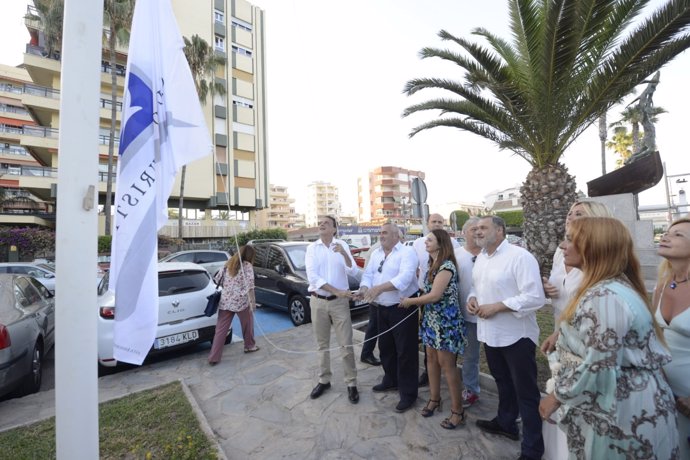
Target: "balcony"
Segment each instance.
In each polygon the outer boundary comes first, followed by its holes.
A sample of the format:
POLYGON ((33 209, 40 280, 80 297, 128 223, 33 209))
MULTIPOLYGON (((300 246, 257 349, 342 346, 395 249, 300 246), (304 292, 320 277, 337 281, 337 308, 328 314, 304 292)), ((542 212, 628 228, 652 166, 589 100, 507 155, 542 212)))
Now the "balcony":
MULTIPOLYGON (((16 126, 0 124, 0 134, 4 134, 4 137, 13 138, 17 140, 21 146, 28 148, 36 159, 41 163, 45 165, 53 165, 53 155, 57 151, 59 144, 59 130, 54 128, 28 125, 16 126)), ((104 156, 108 154, 109 135, 105 134, 101 134, 98 138, 99 147, 99 154, 104 156)), ((115 137, 114 141, 116 147, 119 145, 119 138, 115 137)))

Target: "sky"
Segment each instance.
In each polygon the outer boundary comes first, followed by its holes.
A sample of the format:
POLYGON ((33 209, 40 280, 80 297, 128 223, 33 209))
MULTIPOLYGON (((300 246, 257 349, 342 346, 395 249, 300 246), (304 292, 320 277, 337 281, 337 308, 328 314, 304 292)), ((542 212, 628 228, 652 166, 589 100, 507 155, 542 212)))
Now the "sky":
MULTIPOLYGON (((489 192, 505 189, 523 182, 531 166, 524 160, 476 135, 451 128, 437 128, 425 131, 410 139, 408 135, 412 128, 438 116, 432 111, 401 119, 401 112, 410 105, 429 98, 431 93, 409 97, 401 94, 405 83, 412 78, 433 76, 461 80, 462 70, 455 65, 432 59, 420 60, 417 52, 425 46, 447 47, 436 35, 440 29, 482 43, 470 33, 480 26, 506 39, 510 39, 507 0, 487 0, 477 3, 466 0, 351 0, 347 1, 299 0, 253 0, 266 14, 269 179, 272 184, 287 186, 298 212, 306 211, 306 186, 313 181, 330 182, 338 187, 344 214, 357 215, 357 178, 380 166, 396 166, 425 172, 430 210, 442 204, 455 201, 481 203, 489 192)), ((659 116, 656 128, 656 142, 669 175, 690 174, 686 131, 689 123, 686 111, 690 104, 690 91, 686 85, 690 70, 690 52, 686 51, 661 70, 660 82, 653 97, 654 104, 669 111, 659 116)), ((0 63, 19 65, 28 36, 23 21, 27 2, 23 0, 4 0, 0 26, 0 63)), ((598 127, 587 129, 561 159, 577 180, 579 189, 586 193, 586 182, 602 175, 598 127)), ((640 205, 663 205, 667 202, 663 179, 657 186, 640 194, 640 205)), ((636 97, 631 96, 607 114, 610 121, 617 120, 625 105, 636 97)), ((608 172, 615 168, 615 156, 609 151, 606 160, 608 172)), ((671 178, 671 195, 677 194, 679 185, 671 178)), ((663 4, 663 0, 653 0, 652 7, 663 4)))

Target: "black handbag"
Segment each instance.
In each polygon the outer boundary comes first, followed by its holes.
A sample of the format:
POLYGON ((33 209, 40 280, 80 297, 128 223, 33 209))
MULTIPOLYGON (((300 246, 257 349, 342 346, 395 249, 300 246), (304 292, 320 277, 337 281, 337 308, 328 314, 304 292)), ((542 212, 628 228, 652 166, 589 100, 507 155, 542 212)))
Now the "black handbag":
POLYGON ((210 317, 214 315, 217 311, 219 303, 221 299, 222 291, 223 290, 219 291, 218 288, 223 282, 225 274, 225 267, 221 278, 216 285, 216 291, 212 294, 206 297, 208 301, 206 307, 204 311, 205 316, 210 317))

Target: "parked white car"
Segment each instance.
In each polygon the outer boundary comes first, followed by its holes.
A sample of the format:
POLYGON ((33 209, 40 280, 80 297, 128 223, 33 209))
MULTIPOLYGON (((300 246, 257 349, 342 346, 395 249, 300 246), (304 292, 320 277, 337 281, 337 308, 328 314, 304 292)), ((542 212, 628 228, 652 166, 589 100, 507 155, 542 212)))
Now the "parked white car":
POLYGON ((203 266, 213 276, 220 269, 224 266, 231 256, 228 252, 220 250, 185 250, 170 254, 160 259, 159 262, 188 262, 197 264, 203 266))
MULTIPOLYGON (((215 291, 215 284, 205 268, 194 263, 158 262, 159 291, 158 306, 159 310, 158 327, 155 340, 149 355, 176 350, 180 348, 213 340, 217 318, 217 314, 207 318, 204 313, 207 302, 207 297, 215 291)), ((117 366, 117 362, 113 357, 113 329, 115 314, 115 293, 109 289, 109 273, 105 273, 98 290, 98 363, 104 366, 111 367, 117 366)), ((229 330, 226 344, 232 340, 232 330, 229 330)))

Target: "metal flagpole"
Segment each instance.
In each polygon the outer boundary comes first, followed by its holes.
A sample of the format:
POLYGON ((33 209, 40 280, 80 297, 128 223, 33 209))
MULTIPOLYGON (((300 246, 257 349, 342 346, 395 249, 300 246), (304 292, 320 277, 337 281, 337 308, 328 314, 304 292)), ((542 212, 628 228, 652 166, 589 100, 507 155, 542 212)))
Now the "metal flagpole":
POLYGON ((97 258, 98 160, 98 146, 101 45, 103 29, 103 2, 91 0, 65 0, 63 29, 58 169, 56 240, 56 268, 59 284, 56 289, 55 401, 56 413, 56 450, 58 459, 95 459, 99 457, 97 351, 97 320, 95 270, 97 258))

